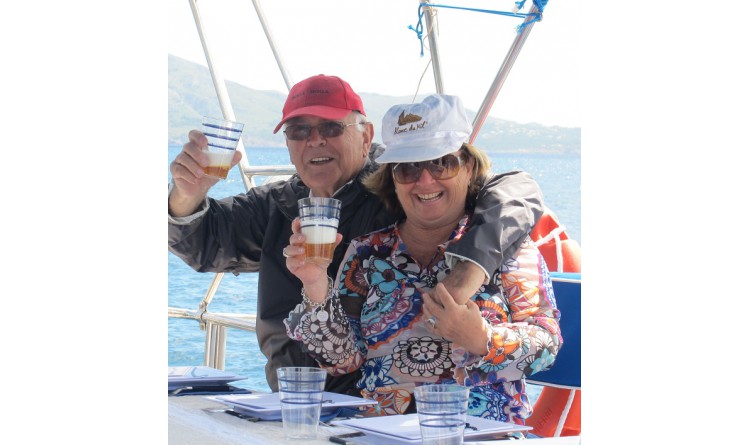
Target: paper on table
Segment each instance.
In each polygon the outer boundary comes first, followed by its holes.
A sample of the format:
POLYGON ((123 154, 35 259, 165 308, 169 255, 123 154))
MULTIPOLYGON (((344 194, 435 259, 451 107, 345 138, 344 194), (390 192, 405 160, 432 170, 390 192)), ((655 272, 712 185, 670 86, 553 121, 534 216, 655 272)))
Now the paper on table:
POLYGON ((243 377, 238 376, 235 374, 205 366, 178 366, 176 367, 168 367, 168 377, 170 381, 194 380, 209 379, 214 380, 232 378, 242 379, 243 377))
POLYGON ((168 367, 168 378, 169 390, 187 386, 213 386, 224 385, 230 382, 244 379, 246 378, 235 374, 205 366, 180 366, 176 367, 168 367))
MULTIPOLYGON (((254 394, 236 395, 216 396, 211 398, 223 403, 238 406, 259 412, 270 411, 281 411, 281 406, 278 393, 252 393, 254 394)), ((375 404, 375 401, 357 397, 329 392, 324 392, 322 407, 350 407, 365 406, 375 404)))
MULTIPOLYGON (((407 443, 421 443, 421 435, 417 413, 416 414, 398 415, 350 419, 330 422, 334 425, 344 426, 367 433, 381 436, 407 443)), ((494 435, 494 434, 531 430, 531 427, 518 425, 474 416, 467 416, 466 420, 468 425, 464 432, 464 440, 494 435)))
MULTIPOLYGON (((206 397, 209 399, 231 406, 233 410, 243 414, 256 417, 262 420, 281 420, 281 406, 278 393, 251 393, 253 394, 231 395, 221 395, 206 397)), ((371 405, 377 402, 362 398, 328 392, 323 392, 323 402, 321 408, 321 417, 332 415, 336 415, 340 409, 348 407, 355 407, 371 405)))

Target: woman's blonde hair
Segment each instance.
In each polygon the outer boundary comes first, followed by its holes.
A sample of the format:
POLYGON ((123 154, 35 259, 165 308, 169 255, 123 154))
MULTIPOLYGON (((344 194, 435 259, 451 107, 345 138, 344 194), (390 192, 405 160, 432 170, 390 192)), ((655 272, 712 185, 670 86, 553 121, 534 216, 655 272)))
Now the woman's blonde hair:
MULTIPOLYGON (((399 219, 405 216, 403 209, 397 197, 395 190, 395 184, 392 173, 393 162, 387 164, 381 164, 378 169, 367 176, 363 181, 363 185, 371 192, 379 197, 388 211, 396 215, 399 219)), ((484 151, 468 143, 463 143, 459 150, 459 154, 465 159, 473 159, 473 166, 467 190, 466 211, 471 212, 474 206, 474 202, 477 195, 486 180, 491 168, 491 161, 484 151)))

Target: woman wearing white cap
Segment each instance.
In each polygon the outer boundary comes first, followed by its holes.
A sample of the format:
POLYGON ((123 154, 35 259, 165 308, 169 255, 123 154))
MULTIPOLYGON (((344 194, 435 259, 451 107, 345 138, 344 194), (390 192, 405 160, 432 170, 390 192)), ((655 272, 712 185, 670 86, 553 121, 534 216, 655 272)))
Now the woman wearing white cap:
POLYGON ((295 220, 288 253, 287 267, 304 283, 305 299, 285 320, 290 338, 300 341, 321 366, 336 376, 362 369, 362 377, 357 384, 364 397, 379 401, 370 411, 374 414, 402 414, 414 411, 413 389, 427 383, 458 383, 471 387, 468 414, 523 424, 532 409, 525 392, 525 378, 552 365, 563 340, 558 325, 560 314, 555 305, 546 264, 529 238, 500 269, 486 272, 489 279, 469 301, 456 302, 439 282, 451 269, 444 254, 447 245, 461 238, 469 225, 476 196, 491 168, 486 154, 466 142, 472 130, 459 97, 433 94, 420 103, 394 106, 385 114, 382 127, 385 149, 377 160, 381 167, 366 180, 367 187, 382 199, 386 206, 400 215, 398 223, 353 240, 347 250, 335 286, 329 286, 324 269, 304 263, 303 237, 299 232, 299 222, 295 220))

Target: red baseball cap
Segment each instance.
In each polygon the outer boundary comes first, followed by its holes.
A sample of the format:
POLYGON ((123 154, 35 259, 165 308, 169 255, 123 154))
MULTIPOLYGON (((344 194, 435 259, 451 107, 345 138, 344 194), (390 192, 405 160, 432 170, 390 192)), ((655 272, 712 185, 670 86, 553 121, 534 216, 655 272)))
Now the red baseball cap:
POLYGON ((338 77, 320 74, 306 79, 294 85, 290 91, 283 108, 283 117, 273 132, 275 134, 288 119, 304 115, 311 115, 326 119, 335 120, 342 119, 352 111, 357 111, 366 116, 361 98, 356 94, 348 83, 338 77))

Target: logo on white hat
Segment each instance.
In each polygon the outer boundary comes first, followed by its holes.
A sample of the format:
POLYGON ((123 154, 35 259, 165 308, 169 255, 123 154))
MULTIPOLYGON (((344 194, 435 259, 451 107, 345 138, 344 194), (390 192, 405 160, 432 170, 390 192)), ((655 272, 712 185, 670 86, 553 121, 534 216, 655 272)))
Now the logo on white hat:
POLYGON ((404 125, 422 120, 422 117, 418 115, 414 114, 406 114, 405 116, 405 110, 403 110, 399 116, 397 121, 399 126, 403 126, 404 125))

